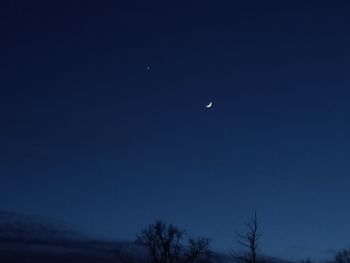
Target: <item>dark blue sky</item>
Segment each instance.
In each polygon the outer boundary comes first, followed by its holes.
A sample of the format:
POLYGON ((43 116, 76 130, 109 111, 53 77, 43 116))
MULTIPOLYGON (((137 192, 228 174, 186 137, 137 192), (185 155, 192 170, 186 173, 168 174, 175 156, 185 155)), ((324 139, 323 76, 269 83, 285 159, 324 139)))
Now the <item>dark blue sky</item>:
POLYGON ((32 214, 37 214, 61 219, 78 228, 110 238, 133 239, 137 231, 157 218, 176 223, 194 234, 212 237, 214 247, 224 251, 236 246, 234 232, 242 229, 245 220, 257 209, 263 233, 262 251, 273 255, 294 258, 307 256, 318 257, 328 256, 329 251, 349 246, 350 196, 350 140, 350 73, 350 6, 347 2, 313 1, 209 1, 131 1, 91 2, 87 1, 59 2, 6 1, 1 3, 0 84, 0 209, 32 214), (213 101, 213 108, 204 108, 209 101, 213 101))

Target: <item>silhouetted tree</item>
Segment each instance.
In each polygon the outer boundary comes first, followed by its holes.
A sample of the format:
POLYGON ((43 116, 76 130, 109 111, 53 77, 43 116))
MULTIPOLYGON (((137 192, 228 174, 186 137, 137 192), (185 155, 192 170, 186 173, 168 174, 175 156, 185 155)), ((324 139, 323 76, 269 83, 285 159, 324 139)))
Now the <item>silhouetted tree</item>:
POLYGON ((349 249, 345 249, 337 253, 335 257, 333 262, 336 263, 350 263, 350 251, 349 249))
POLYGON ((190 240, 189 238, 189 243, 188 252, 187 252, 185 257, 186 259, 186 263, 206 263, 213 262, 214 256, 213 258, 213 253, 210 249, 210 240, 207 238, 199 238, 195 239, 191 238, 190 240))
POLYGON ((136 243, 145 247, 147 251, 151 263, 209 263, 212 259, 212 253, 209 248, 210 244, 209 239, 205 238, 189 239, 187 246, 183 244, 183 239, 185 231, 171 224, 168 225, 158 219, 156 222, 143 229, 137 238, 136 243))
POLYGON ((236 233, 236 239, 238 243, 239 244, 244 247, 248 249, 248 250, 247 254, 243 256, 238 256, 234 258, 238 261, 243 261, 247 263, 256 263, 257 255, 257 253, 259 249, 259 240, 261 235, 258 233, 259 228, 256 211, 250 221, 250 222, 246 223, 246 225, 248 229, 246 233, 236 233))
POLYGON ((181 241, 184 231, 173 225, 172 224, 168 225, 159 220, 152 224, 147 227, 148 228, 143 229, 137 238, 137 243, 146 247, 149 256, 152 263, 176 263, 179 259, 182 247, 181 241))

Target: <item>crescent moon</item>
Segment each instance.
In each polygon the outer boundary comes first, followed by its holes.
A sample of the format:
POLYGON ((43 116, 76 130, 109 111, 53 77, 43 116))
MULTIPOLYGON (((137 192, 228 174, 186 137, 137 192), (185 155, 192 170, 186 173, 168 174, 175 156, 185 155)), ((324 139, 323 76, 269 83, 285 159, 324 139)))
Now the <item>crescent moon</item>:
POLYGON ((212 106, 212 102, 211 102, 207 105, 205 106, 208 108, 210 108, 212 106))

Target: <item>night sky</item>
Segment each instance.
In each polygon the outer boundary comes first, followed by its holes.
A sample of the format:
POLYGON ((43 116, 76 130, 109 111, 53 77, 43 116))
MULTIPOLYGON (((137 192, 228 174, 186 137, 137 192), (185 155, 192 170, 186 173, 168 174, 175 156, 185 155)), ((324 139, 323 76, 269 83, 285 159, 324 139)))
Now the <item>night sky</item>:
POLYGON ((329 256, 332 251, 349 246, 350 196, 350 73, 350 3, 326 1, 149 1, 2 1, 0 9, 0 209, 55 218, 66 222, 75 228, 106 238, 132 240, 141 228, 159 218, 185 228, 189 234, 210 236, 215 248, 223 252, 237 247, 234 233, 244 229, 244 222, 257 210, 262 232, 261 247, 263 253, 289 258, 329 256), (213 107, 205 107, 212 100, 213 107))

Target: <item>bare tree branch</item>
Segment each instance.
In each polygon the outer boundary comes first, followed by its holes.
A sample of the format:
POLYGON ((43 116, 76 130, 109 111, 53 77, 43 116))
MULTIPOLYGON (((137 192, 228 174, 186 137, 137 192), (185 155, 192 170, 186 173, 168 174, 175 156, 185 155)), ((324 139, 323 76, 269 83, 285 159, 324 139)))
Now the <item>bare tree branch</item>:
POLYGON ((167 225, 158 219, 154 224, 149 225, 146 229, 142 230, 140 234, 137 239, 137 243, 142 245, 147 248, 151 263, 175 263, 179 260, 182 249, 182 245, 181 242, 184 231, 171 224, 167 225))
POLYGON ((242 260, 248 263, 256 263, 257 253, 259 249, 259 240, 261 236, 258 232, 259 228, 256 211, 253 217, 249 222, 245 224, 248 229, 246 233, 242 234, 240 233, 236 233, 236 240, 238 244, 248 249, 248 253, 244 256, 237 256, 235 257, 237 261, 242 261, 242 260))
MULTIPOLYGON (((171 224, 167 225, 158 219, 156 222, 143 229, 137 238, 137 243, 143 246, 147 249, 150 263, 207 263, 211 262, 212 254, 209 248, 210 241, 206 238, 189 239, 187 247, 183 243, 183 238, 185 231, 171 224)), ((123 261, 123 263, 131 263, 127 262, 123 261)))

